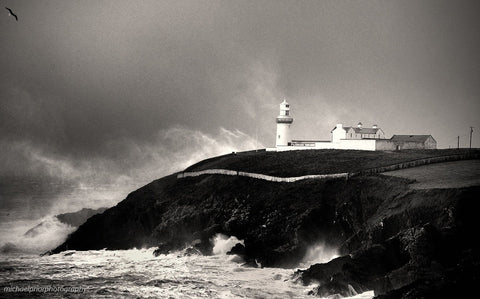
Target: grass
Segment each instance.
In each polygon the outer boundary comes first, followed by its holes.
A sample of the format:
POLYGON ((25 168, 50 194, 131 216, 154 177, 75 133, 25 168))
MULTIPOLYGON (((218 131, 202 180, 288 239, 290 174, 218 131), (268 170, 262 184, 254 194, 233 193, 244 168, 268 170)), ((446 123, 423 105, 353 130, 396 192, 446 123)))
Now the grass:
POLYGON ((446 188, 459 188, 480 185, 480 160, 473 160, 467 161, 455 161, 421 166, 419 167, 404 169, 383 173, 385 175, 395 176, 415 180, 415 183, 411 185, 412 188, 421 189, 446 188))
POLYGON ((198 171, 208 169, 226 169, 264 174, 283 177, 297 176, 313 174, 324 174, 350 172, 357 172, 366 169, 385 166, 424 158, 451 155, 473 153, 479 154, 480 150, 457 149, 442 149, 440 150, 414 150, 392 151, 368 151, 346 150, 304 150, 280 152, 255 151, 239 152, 207 159, 199 162, 185 169, 185 171, 198 171))

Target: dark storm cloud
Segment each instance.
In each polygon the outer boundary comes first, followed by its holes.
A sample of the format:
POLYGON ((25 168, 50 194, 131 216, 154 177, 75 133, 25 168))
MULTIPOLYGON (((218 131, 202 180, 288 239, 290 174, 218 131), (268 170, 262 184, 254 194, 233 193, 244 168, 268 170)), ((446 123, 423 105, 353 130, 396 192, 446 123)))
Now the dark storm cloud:
MULTIPOLYGON (((123 136, 146 140, 160 128, 181 124, 209 131, 222 126, 254 131, 244 120, 255 112, 263 118, 273 118, 276 112, 275 104, 284 96, 288 97, 303 119, 314 119, 319 115, 344 122, 377 121, 393 133, 401 129, 433 130, 435 119, 423 119, 424 113, 436 106, 453 108, 455 118, 474 115, 468 112, 479 109, 473 98, 477 94, 479 42, 476 32, 478 4, 466 2, 366 1, 349 2, 335 1, 257 1, 253 2, 219 1, 143 1, 87 2, 45 1, 41 3, 19 2, 17 10, 23 15, 21 24, 4 24, 2 54, 3 82, 35 97, 39 96, 58 99, 41 104, 51 111, 57 109, 64 124, 62 150, 69 151, 75 148, 83 154, 95 151, 107 140, 123 136), (257 88, 251 77, 269 83, 268 111, 253 98, 248 104, 246 98, 257 88), (398 115, 397 119, 413 125, 388 123, 382 114, 398 115), (455 105, 452 97, 459 99, 463 105, 455 105), (318 107, 318 111, 312 111, 311 105, 318 107)), ((297 122, 308 135, 320 130, 306 129, 310 124, 297 122)), ((262 126, 264 143, 268 143, 267 134, 273 130, 262 126)), ((437 108, 445 118, 453 109, 437 108)), ((327 133, 332 123, 319 122, 327 133)))
POLYGON ((433 134, 441 147, 456 146, 456 136, 461 135, 462 144, 466 145, 469 126, 479 127, 480 62, 480 43, 478 15, 480 10, 478 1, 8 1, 4 3, 16 11, 20 19, 18 23, 6 17, 0 19, 0 69, 0 130, 2 174, 25 173, 85 182, 98 181, 113 183, 119 178, 137 185, 178 168, 180 163, 240 148, 252 148, 257 135, 261 145, 273 144, 278 103, 285 97, 290 101, 294 118, 293 137, 328 139, 332 126, 339 122, 350 125, 360 121, 366 124, 378 123, 387 134, 433 134))

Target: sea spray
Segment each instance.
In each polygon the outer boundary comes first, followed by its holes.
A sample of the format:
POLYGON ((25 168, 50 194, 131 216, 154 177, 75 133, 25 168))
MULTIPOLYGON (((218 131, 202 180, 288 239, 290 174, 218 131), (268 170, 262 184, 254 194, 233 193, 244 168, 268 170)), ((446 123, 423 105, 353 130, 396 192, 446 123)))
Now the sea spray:
MULTIPOLYGON (((81 297, 98 298, 112 297, 133 298, 169 298, 290 298, 312 298, 308 293, 315 285, 305 286, 290 280, 292 269, 243 267, 241 264, 230 261, 226 255, 215 255, 211 256, 195 255, 186 256, 173 253, 154 257, 152 248, 148 249, 68 251, 52 255, 40 257, 36 255, 0 255, 0 297, 4 296, 1 292, 5 287, 50 287, 60 289, 66 287, 79 288, 83 290, 81 297)), ((32 296, 38 295, 53 298, 61 298, 74 294, 61 293, 26 294, 32 296)), ((354 298, 373 298, 373 291, 351 297, 354 298)))
POLYGON ((212 239, 211 241, 213 245, 213 253, 216 255, 223 255, 227 253, 229 251, 238 243, 244 245, 244 241, 243 240, 239 240, 237 237, 233 236, 228 237, 228 236, 221 234, 216 234, 212 239))
POLYGON ((72 233, 77 228, 60 222, 56 216, 48 216, 46 217, 32 221, 19 220, 15 221, 2 223, 2 226, 0 240, 0 250, 4 253, 18 252, 38 254, 52 249, 64 242, 68 234, 72 233))
MULTIPOLYGON (((156 298, 283 298, 311 298, 307 292, 312 288, 295 283, 289 279, 292 269, 242 267, 241 264, 230 261, 227 255, 214 255, 210 256, 194 255, 186 256, 173 253, 154 257, 153 252, 154 248, 149 249, 70 251, 43 257, 25 255, 21 256, 0 256, 0 283, 0 288, 15 286, 21 287, 50 285, 54 287, 71 286, 86 289, 81 297, 97 298, 114 297, 131 298, 147 297, 156 298), (10 271, 1 271, 8 268, 10 271)), ((42 295, 59 298, 68 294, 57 294, 50 293, 42 295)))
POLYGON ((301 268, 306 268, 314 264, 321 263, 326 263, 339 256, 337 248, 332 247, 327 245, 323 242, 319 242, 312 245, 308 248, 306 253, 299 266, 301 268))

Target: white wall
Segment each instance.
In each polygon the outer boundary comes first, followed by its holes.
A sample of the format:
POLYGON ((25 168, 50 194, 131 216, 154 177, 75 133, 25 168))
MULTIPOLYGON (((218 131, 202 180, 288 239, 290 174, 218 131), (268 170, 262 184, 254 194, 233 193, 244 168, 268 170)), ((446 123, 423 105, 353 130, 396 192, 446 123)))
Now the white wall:
POLYGON ((376 147, 376 140, 361 139, 355 140, 349 139, 345 139, 347 140, 340 140, 335 148, 340 149, 345 149, 362 150, 375 151, 376 147))
POLYGON ((291 124, 285 123, 277 123, 277 127, 276 144, 277 148, 279 146, 287 146, 289 141, 290 141, 290 128, 291 124))
POLYGON ((343 124, 337 124, 335 128, 332 132, 332 142, 337 142, 342 139, 346 139, 346 132, 342 125, 343 124))
MULTIPOLYGON (((303 150, 322 149, 334 149, 334 143, 330 142, 315 142, 315 146, 278 146, 276 147, 276 151, 282 151, 299 150, 303 150)), ((267 151, 271 151, 274 149, 267 149, 267 151)))
POLYGON ((337 142, 315 142, 315 147, 307 146, 278 146, 274 149, 267 149, 267 151, 279 151, 300 150, 323 149, 334 149, 357 150, 363 150, 376 151, 376 140, 363 139, 358 139, 352 140, 348 139, 344 139, 337 142))
POLYGON ((336 143, 332 142, 316 142, 315 145, 315 149, 335 149, 336 147, 336 143))

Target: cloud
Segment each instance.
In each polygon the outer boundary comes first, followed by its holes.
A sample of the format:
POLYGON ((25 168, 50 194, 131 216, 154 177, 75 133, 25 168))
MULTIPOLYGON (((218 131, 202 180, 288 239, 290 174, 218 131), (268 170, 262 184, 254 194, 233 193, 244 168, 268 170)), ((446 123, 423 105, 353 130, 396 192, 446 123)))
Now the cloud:
MULTIPOLYGON (((160 130, 150 140, 139 142, 133 139, 123 138, 112 140, 106 143, 104 151, 113 153, 110 155, 106 154, 95 158, 87 157, 83 159, 73 158, 65 154, 57 153, 31 141, 0 141, 3 148, 10 149, 2 154, 2 164, 9 166, 0 170, 0 174, 4 176, 10 175, 15 172, 19 177, 43 178, 40 184, 55 185, 60 184, 65 187, 56 194, 50 194, 47 198, 38 197, 30 198, 36 201, 32 204, 50 208, 43 213, 52 214, 77 210, 86 207, 96 208, 103 206, 111 206, 125 197, 129 192, 155 179, 183 169, 192 164, 206 158, 236 151, 254 149, 257 143, 255 139, 241 131, 221 128, 214 134, 207 134, 197 130, 179 126, 174 126, 167 129, 160 130)), ((6 197, 5 200, 26 201, 6 197)), ((15 207, 15 203, 11 202, 8 206, 15 207)), ((27 198, 32 194, 22 194, 27 198)))

